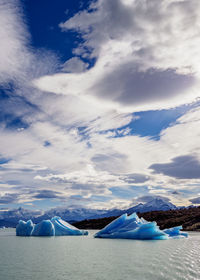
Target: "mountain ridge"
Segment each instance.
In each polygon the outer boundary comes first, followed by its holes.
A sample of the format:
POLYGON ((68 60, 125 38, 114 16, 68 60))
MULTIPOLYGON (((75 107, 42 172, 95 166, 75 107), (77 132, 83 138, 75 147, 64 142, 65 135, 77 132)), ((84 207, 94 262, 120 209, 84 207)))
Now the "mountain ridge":
POLYGON ((63 219, 69 222, 78 222, 87 219, 96 219, 119 216, 125 213, 130 214, 134 212, 142 213, 152 211, 161 211, 173 209, 177 209, 177 207, 164 198, 158 197, 154 197, 145 203, 140 203, 134 206, 127 209, 112 209, 108 210, 94 209, 82 208, 72 209, 68 209, 64 207, 53 208, 44 212, 37 210, 30 210, 20 207, 18 209, 14 209, 2 211, 0 211, 0 226, 10 226, 12 227, 16 225, 20 219, 27 220, 32 219, 34 223, 37 223, 44 219, 49 219, 55 216, 59 216, 63 219))

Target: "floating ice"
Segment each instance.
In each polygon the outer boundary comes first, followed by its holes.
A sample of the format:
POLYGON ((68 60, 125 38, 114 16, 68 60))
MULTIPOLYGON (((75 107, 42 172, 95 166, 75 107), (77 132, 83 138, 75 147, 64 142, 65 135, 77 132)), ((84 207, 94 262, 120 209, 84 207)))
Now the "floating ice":
POLYGON ((32 236, 55 236, 55 229, 53 223, 49 220, 44 220, 34 226, 34 229, 32 233, 32 236))
POLYGON ((129 216, 126 214, 124 214, 118 218, 113 221, 101 230, 100 231, 96 233, 94 237, 99 238, 122 238, 126 239, 153 240, 163 240, 171 238, 187 237, 187 233, 183 233, 179 230, 183 228, 181 227, 177 227, 169 229, 163 230, 165 231, 160 230, 156 223, 157 222, 149 222, 143 219, 144 218, 139 218, 136 213, 133 213, 133 214, 129 216))
POLYGON ((34 226, 33 222, 30 220, 27 221, 27 222, 20 220, 16 228, 16 235, 19 236, 31 236, 34 226))
POLYGON ((30 220, 26 222, 20 220, 19 223, 16 228, 16 235, 19 236, 51 236, 72 235, 86 235, 89 233, 88 232, 84 230, 80 230, 75 227, 64 221, 59 217, 54 217, 50 220, 44 220, 39 223, 35 225, 33 224, 31 220, 30 220))
POLYGON ((56 216, 52 218, 51 221, 53 224, 55 228, 55 234, 56 236, 69 235, 88 235, 88 232, 84 230, 80 230, 68 223, 64 221, 59 217, 56 216))
POLYGON ((177 238, 182 237, 188 237, 188 234, 186 232, 182 232, 180 231, 182 228, 182 226, 179 226, 175 227, 163 230, 165 233, 169 235, 169 237, 173 237, 174 238, 179 237, 177 238))

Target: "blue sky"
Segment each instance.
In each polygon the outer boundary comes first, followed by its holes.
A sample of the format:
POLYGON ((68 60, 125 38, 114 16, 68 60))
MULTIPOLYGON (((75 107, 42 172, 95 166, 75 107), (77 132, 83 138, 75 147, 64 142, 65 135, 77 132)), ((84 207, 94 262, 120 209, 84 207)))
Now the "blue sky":
POLYGON ((164 196, 177 205, 189 205, 200 200, 200 147, 199 143, 200 127, 199 87, 200 71, 198 55, 199 39, 198 33, 200 4, 197 0, 149 1, 119 0, 75 1, 23 0, 0 0, 0 35, 1 39, 0 54, 0 197, 0 208, 24 207, 45 209, 58 206, 99 208, 128 207, 138 203, 143 196, 164 196))
POLYGON ((88 7, 90 1, 67 1, 61 0, 57 3, 54 1, 42 0, 44 1, 37 1, 31 0, 29 1, 23 1, 23 7, 28 28, 31 35, 31 43, 32 47, 36 48, 44 48, 47 50, 53 51, 59 57, 60 61, 64 63, 64 62, 72 57, 72 49, 77 46, 77 44, 80 40, 75 32, 68 32, 67 36, 60 30, 59 25, 61 21, 64 21, 68 18, 72 17, 78 11, 88 7))

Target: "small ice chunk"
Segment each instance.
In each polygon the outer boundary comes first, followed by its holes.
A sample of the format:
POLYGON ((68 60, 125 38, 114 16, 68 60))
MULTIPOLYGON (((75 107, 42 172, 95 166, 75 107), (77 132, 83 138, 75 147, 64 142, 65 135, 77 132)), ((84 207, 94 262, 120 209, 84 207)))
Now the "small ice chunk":
POLYGON ((174 238, 178 237, 179 238, 184 237, 188 237, 188 233, 179 231, 182 229, 182 226, 176 226, 178 227, 168 228, 170 229, 165 229, 164 232, 170 236, 168 237, 172 237, 174 238))

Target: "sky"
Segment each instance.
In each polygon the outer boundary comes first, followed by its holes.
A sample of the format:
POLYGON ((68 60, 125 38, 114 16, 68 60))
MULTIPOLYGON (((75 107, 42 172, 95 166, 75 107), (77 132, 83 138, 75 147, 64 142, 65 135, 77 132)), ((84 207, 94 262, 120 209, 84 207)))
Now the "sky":
POLYGON ((87 1, 75 0, 71 1, 61 0, 0 0, 0 192, 0 209, 19 207, 34 209, 48 209, 54 207, 78 208, 83 207, 97 209, 126 208, 138 204, 144 197, 163 196, 177 206, 200 205, 200 61, 199 57, 200 33, 200 0, 105 0, 87 1))

